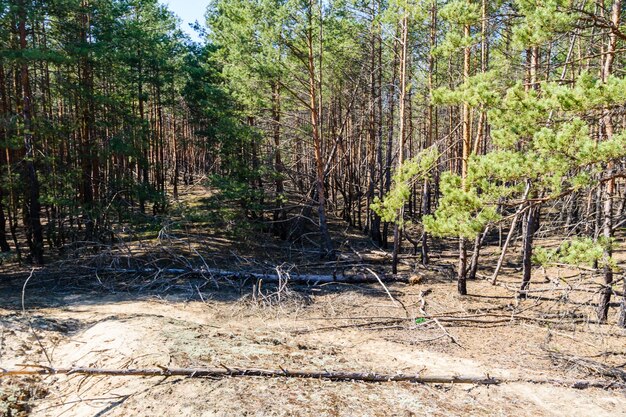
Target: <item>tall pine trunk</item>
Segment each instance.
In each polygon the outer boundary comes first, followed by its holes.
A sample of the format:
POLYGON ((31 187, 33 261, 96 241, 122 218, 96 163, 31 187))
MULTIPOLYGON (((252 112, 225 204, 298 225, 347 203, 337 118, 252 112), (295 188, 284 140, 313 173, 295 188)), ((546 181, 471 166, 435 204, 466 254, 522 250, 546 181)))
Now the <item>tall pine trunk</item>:
MULTIPOLYGON (((402 39, 400 65, 400 84, 399 107, 399 136, 398 169, 401 169, 404 162, 404 151, 406 131, 406 77, 408 42, 408 18, 405 14, 401 22, 402 30, 402 39)), ((392 273, 397 275, 398 258, 402 242, 402 231, 401 224, 403 220, 404 212, 404 207, 400 207, 394 226, 394 237, 392 257, 392 273)))
MULTIPOLYGON (((471 133, 470 108, 469 103, 465 102, 462 105, 462 147, 461 170, 461 178, 463 191, 468 191, 467 179, 469 158, 471 151, 471 133)), ((460 295, 467 295, 467 289, 466 283, 467 275, 467 258, 466 237, 460 237, 459 242, 459 254, 457 275, 458 283, 458 290, 460 295)), ((463 79, 465 83, 469 80, 470 72, 470 63, 471 55, 470 46, 464 47, 463 62, 463 79)), ((470 27, 467 23, 464 27, 464 36, 469 39, 470 33, 470 27)))
MULTIPOLYGON (((608 314, 612 290, 613 278, 613 271, 611 263, 612 255, 613 221, 613 201, 615 190, 615 180, 610 178, 605 187, 604 200, 602 208, 602 233, 604 250, 603 257, 604 285, 600 293, 597 315, 600 322, 607 322, 608 314)), ((617 43, 617 35, 611 31, 606 51, 606 56, 603 63, 602 74, 602 80, 605 84, 611 74, 614 61, 617 43)), ((614 134, 613 121, 611 116, 610 109, 604 109, 602 119, 604 126, 604 139, 611 140, 614 134)), ((620 27, 622 0, 615 0, 612 6, 611 23, 616 27, 620 27)), ((609 162, 606 173, 610 176, 614 169, 613 163, 609 162)))
POLYGON ((329 231, 327 221, 325 205, 326 202, 324 184, 325 168, 322 152, 322 139, 320 133, 319 113, 316 75, 315 60, 313 45, 313 2, 311 0, 307 11, 308 23, 306 38, 308 50, 309 103, 313 140, 316 178, 315 176, 315 185, 317 193, 318 217, 319 227, 321 236, 320 240, 321 257, 334 258, 334 246, 329 231))

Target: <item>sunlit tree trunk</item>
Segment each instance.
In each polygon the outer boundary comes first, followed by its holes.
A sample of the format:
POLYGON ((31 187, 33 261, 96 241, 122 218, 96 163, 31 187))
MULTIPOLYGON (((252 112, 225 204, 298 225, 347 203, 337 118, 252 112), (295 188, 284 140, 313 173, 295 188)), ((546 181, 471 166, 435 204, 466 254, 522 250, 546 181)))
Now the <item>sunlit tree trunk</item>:
POLYGON ((307 12, 308 23, 306 37, 308 56, 309 100, 309 106, 313 139, 316 179, 315 184, 317 193, 318 215, 318 219, 321 238, 320 244, 322 257, 327 257, 332 259, 334 256, 334 249, 333 244, 328 227, 325 206, 326 202, 324 185, 325 167, 325 163, 322 153, 322 140, 320 132, 318 98, 314 50, 313 27, 313 2, 310 0, 307 12))

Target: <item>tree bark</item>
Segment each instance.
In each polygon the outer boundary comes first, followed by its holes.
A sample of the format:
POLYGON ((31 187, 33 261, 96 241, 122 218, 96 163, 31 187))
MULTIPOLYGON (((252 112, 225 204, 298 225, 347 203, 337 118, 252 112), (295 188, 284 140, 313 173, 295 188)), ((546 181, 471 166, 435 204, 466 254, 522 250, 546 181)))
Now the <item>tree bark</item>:
POLYGON ((467 295, 467 282, 466 284, 467 276, 467 271, 466 269, 467 259, 466 238, 462 237, 459 240, 459 253, 457 273, 457 288, 460 295, 467 295))
POLYGON ((280 143, 281 129, 281 100, 280 87, 278 83, 274 83, 272 86, 272 133, 274 145, 274 164, 276 173, 275 184, 275 190, 276 196, 275 200, 276 208, 274 212, 273 222, 274 233, 284 240, 287 238, 286 219, 286 212, 284 208, 284 187, 283 180, 284 168, 281 155, 280 143))
POLYGON ((480 255, 480 251, 483 243, 489 231, 489 226, 485 228, 482 234, 477 235, 474 241, 474 248, 473 250, 468 273, 468 279, 471 280, 477 279, 476 278, 478 266, 478 262, 480 255))
MULTIPOLYGON (((389 103, 389 109, 387 121, 387 137, 384 182, 384 188, 385 194, 389 192, 391 188, 392 167, 393 153, 394 120, 396 97, 397 70, 398 64, 398 39, 402 33, 398 33, 399 25, 394 38, 394 47, 392 65, 392 77, 389 89, 388 99, 389 103)), ((389 223, 384 221, 382 234, 383 242, 383 247, 387 249, 388 241, 388 235, 389 223)))
POLYGON ((80 155, 81 177, 81 185, 80 189, 81 193, 82 207, 85 218, 85 240, 88 241, 92 240, 94 231, 93 206, 94 199, 93 188, 93 164, 94 158, 93 142, 94 138, 93 131, 93 126, 94 122, 92 113, 93 83, 91 65, 88 48, 88 41, 89 19, 88 11, 89 1, 82 0, 80 6, 81 10, 78 16, 79 20, 81 49, 84 49, 80 58, 79 74, 79 78, 82 89, 81 100, 81 113, 80 117, 81 121, 81 148, 80 155))
POLYGON ((626 275, 624 275, 622 279, 623 280, 622 293, 622 298, 620 308, 620 312, 618 320, 618 326, 624 328, 626 328, 626 275))
POLYGON ((531 207, 526 214, 524 229, 523 248, 522 262, 523 266, 523 274, 522 281, 518 298, 522 299, 527 297, 527 291, 529 288, 531 278, 532 266, 532 258, 534 234, 538 227, 538 223, 540 212, 540 207, 531 207))

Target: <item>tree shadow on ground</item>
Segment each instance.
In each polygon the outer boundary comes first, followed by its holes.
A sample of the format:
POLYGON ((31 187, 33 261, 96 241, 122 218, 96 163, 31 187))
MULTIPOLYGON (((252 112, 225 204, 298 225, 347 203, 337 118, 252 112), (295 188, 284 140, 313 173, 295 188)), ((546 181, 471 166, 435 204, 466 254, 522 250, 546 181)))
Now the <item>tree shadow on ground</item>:
MULTIPOLYGON (((156 299, 171 303, 204 302, 235 303, 249 299, 253 299, 259 283, 257 279, 251 277, 240 279, 214 279, 184 274, 167 274, 155 279, 150 276, 130 275, 123 279, 116 275, 102 273, 90 276, 69 271, 62 273, 43 269, 30 273, 15 273, 0 279, 0 308, 18 313, 22 311, 34 312, 51 308, 71 308, 156 299)), ((323 285, 310 285, 298 283, 291 283, 288 290, 305 300, 313 295, 317 296, 338 293, 353 292, 377 299, 389 299, 386 290, 379 284, 327 283, 323 285)), ((279 290, 276 283, 263 283, 264 294, 271 294, 279 290)), ((390 289, 392 295, 396 292, 390 289)))

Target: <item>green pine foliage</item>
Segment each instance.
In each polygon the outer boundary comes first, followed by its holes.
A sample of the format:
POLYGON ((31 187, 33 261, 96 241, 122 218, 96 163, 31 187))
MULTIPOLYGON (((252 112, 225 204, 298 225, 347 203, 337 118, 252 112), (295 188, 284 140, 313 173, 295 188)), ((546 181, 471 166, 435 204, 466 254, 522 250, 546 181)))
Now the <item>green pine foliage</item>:
POLYGON ((604 253, 607 246, 611 246, 614 242, 609 242, 602 238, 597 240, 587 237, 578 237, 564 242, 556 248, 550 249, 543 247, 536 247, 534 254, 534 262, 545 267, 549 266, 562 264, 574 266, 596 267, 594 266, 603 267, 608 266, 613 269, 616 269, 617 265, 614 257, 605 258, 604 253))
POLYGON ((473 76, 455 89, 441 88, 433 92, 434 103, 451 105, 466 102, 473 106, 488 109, 492 137, 495 148, 486 154, 470 158, 466 183, 470 191, 461 192, 459 178, 452 174, 442 177, 442 199, 436 213, 424 221, 427 231, 435 235, 473 237, 489 223, 500 219, 494 207, 508 200, 519 199, 527 183, 531 185, 530 194, 544 198, 557 198, 563 194, 589 189, 599 183, 606 163, 626 157, 626 131, 617 132, 610 140, 598 142, 591 132, 590 121, 579 116, 626 102, 626 79, 611 76, 605 84, 583 71, 572 86, 565 86, 555 82, 542 83, 538 89, 526 89, 520 82, 506 89, 501 83, 502 75, 499 68, 473 76))
POLYGON ((498 221, 500 217, 493 202, 493 197, 481 192, 480 188, 470 187, 467 192, 462 189, 460 176, 452 173, 445 173, 441 179, 441 188, 442 196, 439 206, 433 216, 424 216, 424 227, 427 232, 440 237, 456 237, 473 238, 482 231, 487 224, 498 221))
POLYGON ((393 183, 390 191, 386 194, 382 200, 376 197, 370 207, 385 221, 395 223, 402 224, 404 219, 398 218, 398 212, 407 202, 410 196, 411 185, 415 182, 422 181, 428 178, 436 165, 439 155, 435 146, 422 151, 417 155, 409 160, 405 161, 397 170, 393 177, 393 183))

